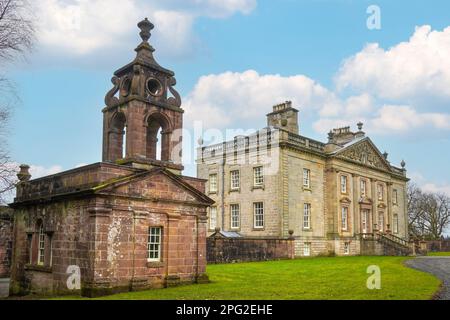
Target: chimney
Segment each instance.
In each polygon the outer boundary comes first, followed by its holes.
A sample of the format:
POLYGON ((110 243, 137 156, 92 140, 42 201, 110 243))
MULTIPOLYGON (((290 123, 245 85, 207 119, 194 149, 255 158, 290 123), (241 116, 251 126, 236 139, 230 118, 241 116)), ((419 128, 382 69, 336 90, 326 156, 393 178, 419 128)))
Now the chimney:
POLYGON ((298 110, 292 107, 292 101, 287 101, 273 106, 273 112, 267 114, 267 125, 278 128, 297 134, 299 134, 298 114, 298 110))

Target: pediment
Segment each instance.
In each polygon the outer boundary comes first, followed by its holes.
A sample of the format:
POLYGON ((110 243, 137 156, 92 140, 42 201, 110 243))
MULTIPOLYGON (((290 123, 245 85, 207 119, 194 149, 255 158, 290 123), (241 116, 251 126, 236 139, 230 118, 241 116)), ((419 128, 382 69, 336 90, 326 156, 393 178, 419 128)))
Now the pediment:
POLYGON ((141 173, 122 179, 119 181, 106 184, 98 191, 115 193, 122 196, 139 197, 150 199, 197 203, 209 204, 213 202, 210 198, 205 195, 186 182, 180 177, 166 170, 158 170, 149 171, 141 173))
POLYGON ((335 156, 341 159, 348 160, 370 167, 387 171, 391 171, 390 165, 373 143, 368 137, 356 143, 351 145, 350 145, 336 152, 335 156))

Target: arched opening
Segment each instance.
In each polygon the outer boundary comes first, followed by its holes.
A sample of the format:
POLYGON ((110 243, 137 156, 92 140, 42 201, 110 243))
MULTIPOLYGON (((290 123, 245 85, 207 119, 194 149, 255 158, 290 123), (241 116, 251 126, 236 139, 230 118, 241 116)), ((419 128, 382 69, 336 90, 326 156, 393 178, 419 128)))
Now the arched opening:
POLYGON ((109 159, 113 161, 127 157, 126 156, 126 118, 124 114, 120 112, 113 115, 111 122, 109 136, 109 153, 110 155, 109 159))
POLYGON ((147 120, 147 141, 146 154, 147 158, 156 160, 165 161, 170 161, 170 129, 169 124, 166 118, 159 114, 155 114, 150 116, 147 120))

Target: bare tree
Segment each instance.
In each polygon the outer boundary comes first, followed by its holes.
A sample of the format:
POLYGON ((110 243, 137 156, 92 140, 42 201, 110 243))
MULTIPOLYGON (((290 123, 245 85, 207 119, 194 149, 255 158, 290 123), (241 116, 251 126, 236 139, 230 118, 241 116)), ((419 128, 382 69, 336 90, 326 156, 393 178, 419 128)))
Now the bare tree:
POLYGON ((445 231, 450 225, 450 198, 444 194, 434 193, 426 193, 413 184, 408 185, 407 201, 408 205, 409 227, 410 232, 413 236, 430 239, 438 239, 442 237, 445 231))
MULTIPOLYGON (((0 0, 0 67, 4 62, 11 61, 21 56, 26 52, 32 49, 35 37, 35 33, 30 6, 27 0, 0 0)), ((0 203, 4 201, 5 195, 14 188, 15 178, 15 169, 11 162, 8 151, 7 144, 8 122, 10 118, 15 95, 13 87, 6 77, 0 74, 0 203)))

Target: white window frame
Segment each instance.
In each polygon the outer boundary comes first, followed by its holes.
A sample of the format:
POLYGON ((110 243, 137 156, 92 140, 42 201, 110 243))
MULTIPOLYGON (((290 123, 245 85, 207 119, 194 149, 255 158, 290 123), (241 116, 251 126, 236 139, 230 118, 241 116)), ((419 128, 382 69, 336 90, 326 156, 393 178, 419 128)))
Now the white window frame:
POLYGON ((383 201, 384 199, 384 186, 382 184, 378 184, 377 187, 378 199, 379 201, 383 201))
POLYGON ((398 191, 397 189, 393 189, 393 203, 394 205, 398 205, 398 191))
POLYGON ((342 174, 340 180, 341 192, 342 194, 346 194, 347 192, 348 185, 347 176, 343 175, 342 174))
POLYGON ((303 256, 307 257, 311 256, 311 243, 307 242, 303 244, 303 256))
POLYGON ((311 228, 311 204, 309 203, 304 203, 303 218, 303 229, 310 230, 311 228))
POLYGON ((310 178, 311 176, 311 171, 310 169, 304 168, 303 171, 303 187, 308 188, 312 187, 311 186, 311 182, 310 178))
POLYGON ((378 231, 382 232, 384 231, 385 221, 385 217, 384 212, 380 211, 378 213, 378 231))
POLYGON ((211 206, 209 212, 210 210, 210 215, 209 219, 210 225, 210 230, 214 230, 217 226, 217 206, 211 206))
POLYGON ((361 196, 366 196, 367 194, 367 181, 365 179, 361 179, 360 184, 360 190, 361 196))
POLYGON ((213 193, 218 191, 218 175, 216 174, 210 174, 209 177, 209 192, 213 193))
POLYGON ((399 219, 398 214, 394 214, 393 217, 393 232, 394 234, 398 234, 399 228, 399 219))
POLYGON ((265 224, 264 209, 264 203, 262 202, 255 202, 253 203, 254 221, 254 228, 257 229, 263 229, 265 224), (259 222, 262 224, 257 224, 259 222))
POLYGON ((238 170, 234 170, 230 171, 230 186, 231 190, 236 190, 240 188, 240 171, 238 170))
POLYGON ((161 257, 162 249, 161 251, 162 243, 163 230, 162 227, 159 227, 152 226, 148 228, 147 252, 147 261, 150 262, 159 262, 161 261, 161 257))
POLYGON ((361 212, 361 223, 362 233, 368 233, 369 229, 369 215, 370 213, 368 209, 362 209, 361 212))
POLYGON ((41 223, 39 228, 38 239, 38 257, 37 264, 40 265, 44 265, 45 261, 45 236, 44 227, 43 223, 41 223))
POLYGON ((350 244, 349 242, 345 242, 344 245, 344 255, 349 255, 350 253, 350 244))
POLYGON ((259 187, 264 185, 264 173, 263 166, 253 167, 253 182, 255 187, 259 187))
POLYGON ((239 229, 240 227, 240 205, 238 204, 230 204, 230 228, 233 229, 239 229))
POLYGON ((341 209, 341 227, 342 231, 348 231, 348 227, 349 207, 347 206, 342 206, 341 209))

